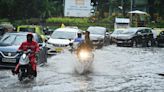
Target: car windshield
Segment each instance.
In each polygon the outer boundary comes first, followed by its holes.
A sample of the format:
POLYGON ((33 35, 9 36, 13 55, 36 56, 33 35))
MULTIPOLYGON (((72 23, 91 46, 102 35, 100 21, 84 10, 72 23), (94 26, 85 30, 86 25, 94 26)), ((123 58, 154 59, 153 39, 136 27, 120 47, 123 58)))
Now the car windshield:
POLYGON ((116 30, 111 34, 119 34, 123 32, 123 30, 116 30))
POLYGON ((91 33, 89 34, 95 34, 104 35, 105 31, 104 29, 100 28, 90 28, 87 30, 91 33))
POLYGON ((129 30, 125 30, 125 31, 121 33, 124 34, 135 34, 136 32, 136 30, 131 29, 127 29, 129 30))
POLYGON ((0 41, 1 44, 16 45, 19 45, 24 41, 26 40, 26 35, 13 35, 7 34, 5 35, 4 35, 0 41))
POLYGON ((60 31, 54 31, 54 33, 50 36, 54 39, 74 39, 76 36, 76 32, 72 32, 60 31))
POLYGON ((30 32, 35 33, 35 28, 20 28, 20 31, 23 32, 30 32))

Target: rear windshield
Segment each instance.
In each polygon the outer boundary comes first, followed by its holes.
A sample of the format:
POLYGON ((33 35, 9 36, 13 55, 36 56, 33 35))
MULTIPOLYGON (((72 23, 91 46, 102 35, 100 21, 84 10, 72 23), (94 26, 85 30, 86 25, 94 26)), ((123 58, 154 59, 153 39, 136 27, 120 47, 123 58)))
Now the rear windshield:
POLYGON ((53 39, 75 39, 76 37, 76 32, 72 32, 62 31, 54 31, 51 36, 53 39))
POLYGON ((30 32, 35 33, 35 28, 20 28, 20 32, 30 32))

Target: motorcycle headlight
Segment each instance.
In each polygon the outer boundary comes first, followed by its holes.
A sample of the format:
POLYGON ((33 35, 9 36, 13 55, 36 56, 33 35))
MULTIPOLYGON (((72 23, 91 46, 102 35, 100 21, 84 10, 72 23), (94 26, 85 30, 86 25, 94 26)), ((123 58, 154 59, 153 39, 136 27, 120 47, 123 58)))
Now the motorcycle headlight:
POLYGON ((89 55, 88 51, 83 50, 81 51, 80 51, 78 56, 82 59, 85 59, 89 57, 89 55))

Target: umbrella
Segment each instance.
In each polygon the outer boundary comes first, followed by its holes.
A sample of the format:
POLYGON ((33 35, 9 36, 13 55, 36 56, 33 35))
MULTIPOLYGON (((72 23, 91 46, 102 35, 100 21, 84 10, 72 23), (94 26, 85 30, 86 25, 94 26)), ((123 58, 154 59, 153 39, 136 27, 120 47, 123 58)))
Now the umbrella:
POLYGON ((136 14, 141 14, 150 15, 147 13, 142 11, 136 10, 135 11, 131 11, 127 13, 136 14))

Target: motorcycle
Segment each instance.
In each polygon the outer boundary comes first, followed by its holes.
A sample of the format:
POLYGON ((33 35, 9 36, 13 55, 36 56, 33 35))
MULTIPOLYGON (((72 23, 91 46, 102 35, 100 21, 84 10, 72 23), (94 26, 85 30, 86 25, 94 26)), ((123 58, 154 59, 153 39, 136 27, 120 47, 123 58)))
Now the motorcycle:
POLYGON ((22 54, 19 61, 19 69, 18 67, 19 71, 18 69, 19 73, 18 71, 18 77, 19 81, 21 81, 25 79, 26 78, 33 79, 34 77, 32 69, 32 65, 30 63, 29 57, 28 57, 32 51, 30 50, 26 50, 28 51, 24 51, 18 52, 22 54))
POLYGON ((76 64, 77 64, 75 68, 75 69, 79 74, 83 74, 87 72, 88 72, 91 67, 92 63, 94 59, 94 55, 93 52, 85 50, 81 49, 83 50, 81 50, 76 54, 77 60, 76 64))

